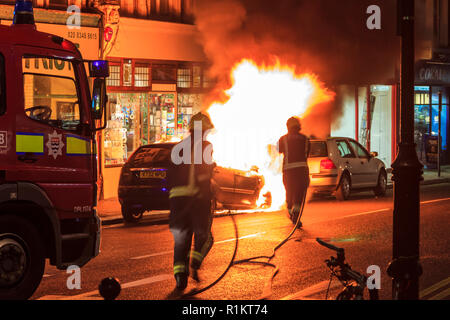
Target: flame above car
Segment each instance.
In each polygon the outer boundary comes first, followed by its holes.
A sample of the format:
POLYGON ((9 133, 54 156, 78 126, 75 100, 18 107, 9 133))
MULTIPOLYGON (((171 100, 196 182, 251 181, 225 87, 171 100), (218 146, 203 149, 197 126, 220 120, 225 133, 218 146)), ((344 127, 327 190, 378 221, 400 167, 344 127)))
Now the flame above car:
POLYGON ((225 93, 228 97, 227 102, 214 102, 207 109, 215 128, 208 138, 214 145, 214 151, 213 156, 218 165, 242 170, 249 170, 254 166, 259 167, 259 174, 264 175, 265 185, 260 197, 259 205, 265 201, 263 195, 270 191, 272 198, 272 209, 279 209, 284 204, 285 194, 281 172, 282 157, 277 152, 276 145, 279 138, 287 133, 286 120, 292 116, 303 118, 316 105, 332 101, 334 97, 334 93, 327 89, 318 79, 315 75, 310 73, 296 74, 295 68, 282 64, 278 61, 272 65, 257 65, 253 60, 242 60, 233 67, 231 75, 232 85, 225 93))

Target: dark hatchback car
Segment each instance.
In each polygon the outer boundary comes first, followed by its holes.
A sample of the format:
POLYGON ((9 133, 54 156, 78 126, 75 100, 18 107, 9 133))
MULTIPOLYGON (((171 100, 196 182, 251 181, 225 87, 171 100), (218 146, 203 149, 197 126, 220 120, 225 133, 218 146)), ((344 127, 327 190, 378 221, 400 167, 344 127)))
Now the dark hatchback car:
MULTIPOLYGON (((136 150, 124 165, 122 169, 119 183, 118 194, 124 219, 128 222, 135 222, 141 219, 145 211, 169 209, 169 189, 167 179, 168 169, 171 159, 171 150, 175 143, 159 143, 142 146, 136 150)), ((226 168, 217 166, 214 170, 212 184, 215 197, 212 204, 213 209, 221 208, 228 209, 248 209, 256 207, 256 203, 264 183, 263 177, 257 174, 256 170, 250 171, 244 171, 226 168)))

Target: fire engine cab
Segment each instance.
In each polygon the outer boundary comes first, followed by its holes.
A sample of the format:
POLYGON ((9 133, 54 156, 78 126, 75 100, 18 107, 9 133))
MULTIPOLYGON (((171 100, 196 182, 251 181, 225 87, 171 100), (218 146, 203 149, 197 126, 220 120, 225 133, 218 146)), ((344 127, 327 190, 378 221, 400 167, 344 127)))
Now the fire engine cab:
POLYGON ((60 37, 36 31, 31 0, 16 0, 13 24, 9 26, 0 26, 0 299, 28 299, 35 292, 43 276, 46 259, 59 269, 64 269, 71 265, 82 266, 99 254, 100 236, 100 222, 96 213, 97 193, 96 151, 95 134, 103 128, 95 126, 105 119, 104 111, 106 100, 105 79, 109 74, 107 61, 85 61, 73 43, 60 37), (93 79, 92 96, 86 70, 93 79))

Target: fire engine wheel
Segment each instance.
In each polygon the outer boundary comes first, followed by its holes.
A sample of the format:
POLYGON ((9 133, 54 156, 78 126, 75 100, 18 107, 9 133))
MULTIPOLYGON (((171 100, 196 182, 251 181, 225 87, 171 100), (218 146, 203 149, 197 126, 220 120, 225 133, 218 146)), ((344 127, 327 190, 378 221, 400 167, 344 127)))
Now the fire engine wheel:
POLYGON ((0 300, 24 300, 31 297, 41 282, 45 267, 45 250, 39 234, 35 226, 25 219, 20 217, 9 215, 0 216, 0 300))
POLYGON ((125 221, 126 222, 131 223, 135 223, 142 219, 143 215, 144 212, 140 210, 139 211, 135 210, 132 210, 129 206, 125 205, 122 205, 121 207, 122 215, 125 221))
POLYGON ((347 173, 343 173, 341 180, 335 194, 336 198, 340 201, 345 201, 346 199, 347 201, 350 196, 351 190, 351 184, 350 179, 347 173))

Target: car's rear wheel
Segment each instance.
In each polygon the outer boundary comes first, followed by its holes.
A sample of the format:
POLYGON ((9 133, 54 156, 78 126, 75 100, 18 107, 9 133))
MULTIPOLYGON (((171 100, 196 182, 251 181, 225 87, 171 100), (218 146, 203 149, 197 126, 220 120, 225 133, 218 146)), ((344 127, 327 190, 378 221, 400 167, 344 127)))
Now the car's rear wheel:
POLYGON ((126 205, 122 205, 121 209, 123 218, 124 218, 125 222, 131 223, 135 223, 142 219, 144 211, 140 210, 133 209, 126 205))
POLYGON ((10 215, 0 216, 0 300, 23 300, 31 297, 41 282, 45 267, 45 251, 43 243, 36 227, 26 219, 16 216, 10 215))
POLYGON ((378 178, 378 182, 376 188, 375 186, 374 192, 375 196, 380 197, 381 197, 385 196, 387 187, 387 177, 385 172, 384 171, 380 171, 378 178))
POLYGON ((338 187, 335 194, 336 198, 340 201, 344 201, 348 199, 350 197, 351 191, 351 183, 348 174, 344 173, 342 177, 338 187))

